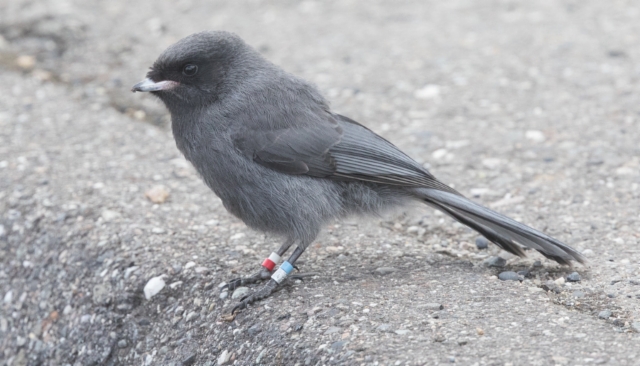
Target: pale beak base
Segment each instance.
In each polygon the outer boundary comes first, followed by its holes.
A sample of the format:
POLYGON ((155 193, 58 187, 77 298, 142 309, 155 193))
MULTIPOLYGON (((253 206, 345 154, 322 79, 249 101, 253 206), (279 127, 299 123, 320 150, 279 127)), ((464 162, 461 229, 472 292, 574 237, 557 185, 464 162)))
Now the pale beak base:
POLYGON ((163 81, 155 82, 149 78, 147 78, 142 81, 134 85, 131 90, 133 92, 150 92, 168 90, 178 87, 179 83, 174 81, 163 81))

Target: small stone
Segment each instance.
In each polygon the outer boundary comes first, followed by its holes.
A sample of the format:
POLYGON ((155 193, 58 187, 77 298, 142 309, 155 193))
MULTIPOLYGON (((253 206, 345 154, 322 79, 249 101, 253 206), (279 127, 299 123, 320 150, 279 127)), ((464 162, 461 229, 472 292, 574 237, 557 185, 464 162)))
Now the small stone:
POLYGON ((501 272, 498 276, 499 279, 503 281, 522 281, 524 278, 516 273, 512 271, 504 271, 506 272, 501 272))
POLYGON ((401 330, 397 330, 393 333, 395 333, 399 335, 405 335, 410 333, 411 332, 410 330, 402 329, 401 330))
POLYGON ((437 98, 440 94, 440 86, 435 84, 428 84, 423 87, 423 88, 414 91, 414 97, 417 99, 421 99, 425 100, 437 98))
POLYGON ((562 290, 557 284, 557 283, 551 280, 550 280, 543 284, 542 287, 545 291, 552 291, 556 293, 558 293, 562 292, 562 290))
POLYGON ((577 272, 573 272, 567 276, 566 280, 570 282, 577 282, 581 281, 581 277, 577 272))
POLYGON ((182 364, 184 366, 190 366, 194 364, 196 360, 197 355, 194 351, 194 353, 192 353, 185 358, 183 359, 182 364))
POLYGON ((218 364, 219 365, 223 365, 230 361, 231 355, 228 351, 229 350, 224 350, 219 356, 217 360, 218 364))
POLYGON ((268 349, 263 349, 260 353, 256 359, 256 364, 261 364, 261 361, 267 350, 268 349))
POLYGON ((483 262, 485 266, 490 267, 494 267, 501 268, 506 266, 506 260, 498 256, 492 256, 483 262))
POLYGON ((110 221, 114 220, 120 217, 121 215, 119 212, 111 210, 106 209, 101 212, 101 216, 103 220, 107 222, 110 221))
POLYGON ((237 299, 241 298, 247 294, 248 292, 249 294, 249 288, 247 287, 237 287, 239 288, 235 289, 231 297, 233 299, 237 299))
POLYGON ((149 300, 154 296, 160 292, 165 286, 165 282, 161 276, 157 276, 150 279, 147 283, 144 288, 144 293, 147 300, 149 300))
POLYGON ((4 237, 6 234, 6 230, 4 226, 5 225, 0 225, 0 238, 4 237))
POLYGON ((593 257, 595 253, 594 252, 592 249, 586 249, 582 251, 582 254, 587 257, 593 257))
POLYGON ((390 274, 396 271, 396 269, 392 267, 381 267, 374 270, 375 274, 382 275, 382 276, 390 274))
POLYGON ((93 302, 98 305, 105 305, 109 303, 111 298, 111 290, 107 286, 103 284, 100 284, 93 287, 93 302))
POLYGON ((543 142, 547 139, 546 138, 543 132, 538 130, 529 130, 525 132, 525 138, 535 143, 539 143, 543 142))
POLYGON ((500 159, 496 158, 486 158, 481 161, 482 165, 489 169, 497 169, 502 163, 502 161, 500 159))
POLYGON ((636 332, 640 333, 640 322, 635 322, 631 323, 631 329, 636 332))
POLYGON ((244 238, 247 235, 244 233, 237 233, 233 235, 228 239, 231 240, 236 240, 244 238))
POLYGON ((391 332, 391 325, 389 324, 381 324, 375 329, 381 332, 391 332))
POLYGON ((225 300, 228 296, 228 291, 224 291, 220 293, 219 297, 221 300, 225 300))
POLYGON ((446 338, 443 334, 437 333, 434 338, 434 342, 439 342, 437 343, 443 342, 447 339, 446 338))
POLYGON ((583 298, 585 295, 586 294, 582 291, 574 291, 573 294, 574 297, 577 298, 583 298))
POLYGON ((68 315, 72 312, 73 308, 69 305, 66 305, 63 310, 63 315, 68 315))
POLYGON ((169 191, 165 186, 161 185, 156 185, 150 189, 145 192, 145 197, 152 202, 157 204, 161 204, 165 202, 169 196, 169 191))
POLYGON ((340 327, 330 327, 323 333, 326 335, 332 334, 336 333, 341 332, 342 328, 340 327))
POLYGON ((11 303, 13 299, 13 294, 12 290, 9 290, 5 295, 3 301, 6 304, 11 304, 11 303))
POLYGON ((565 284, 565 279, 562 277, 559 278, 554 281, 558 286, 561 286, 565 284))
POLYGON ((340 352, 344 346, 347 342, 348 341, 335 341, 329 348, 335 352, 340 352))
POLYGON ((16 343, 17 347, 21 347, 25 345, 26 343, 26 338, 24 337, 18 336, 16 339, 16 343))
POLYGON ((475 242, 476 246, 479 250, 483 250, 488 248, 489 242, 485 237, 481 236, 480 236, 476 238, 475 242))
POLYGON ((124 279, 128 279, 134 271, 135 272, 139 267, 137 266, 132 266, 127 268, 126 267, 124 275, 124 279))
POLYGON ((204 274, 210 272, 210 269, 206 267, 197 267, 194 269, 195 273, 204 274))
POLYGON ((119 348, 123 348, 127 347, 127 341, 124 339, 120 339, 122 340, 118 341, 118 346, 119 348))
POLYGON ((542 267, 542 265, 541 261, 538 260, 534 261, 534 262, 532 266, 534 268, 538 268, 542 267))
POLYGON ((607 310, 600 311, 598 314, 598 318, 603 319, 609 319, 607 318, 611 317, 612 313, 610 310, 606 309, 607 310))
POLYGON ((260 324, 254 324, 254 325, 249 328, 248 327, 247 333, 252 336, 254 336, 262 331, 261 326, 260 324))
POLYGON ((28 55, 21 55, 17 57, 16 61, 16 65, 22 69, 27 70, 31 69, 35 66, 36 62, 36 61, 35 57, 28 55))
POLYGON ((530 271, 528 270, 521 270, 516 273, 524 278, 528 277, 530 273, 530 271))
POLYGON ((196 263, 192 261, 185 263, 184 269, 189 269, 195 266, 196 264, 196 263))
POLYGON ((163 234, 167 231, 164 229, 159 227, 155 227, 151 229, 151 232, 154 234, 163 234))
POLYGON ((432 154, 432 158, 435 160, 439 160, 443 158, 447 155, 448 151, 445 149, 443 148, 435 150, 432 154))
POLYGON ((479 336, 483 336, 485 334, 483 329, 479 328, 476 328, 477 335, 479 336))
POLYGON ((199 313, 192 311, 186 317, 186 321, 189 322, 194 319, 198 317, 199 317, 199 313))
POLYGON ((427 303, 422 305, 419 307, 429 310, 437 311, 438 310, 443 310, 444 308, 445 307, 441 304, 437 303, 427 303))

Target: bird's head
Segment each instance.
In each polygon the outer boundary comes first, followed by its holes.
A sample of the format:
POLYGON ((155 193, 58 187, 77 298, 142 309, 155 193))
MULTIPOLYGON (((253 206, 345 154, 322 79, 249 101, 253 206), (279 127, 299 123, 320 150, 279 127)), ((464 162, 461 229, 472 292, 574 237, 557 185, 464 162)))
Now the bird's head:
POLYGON ((181 108, 206 105, 214 102, 233 90, 242 80, 247 78, 255 61, 261 58, 241 38, 232 33, 221 31, 206 31, 191 35, 177 42, 165 50, 154 63, 144 80, 133 86, 132 91, 149 92, 159 97, 172 112, 181 108))

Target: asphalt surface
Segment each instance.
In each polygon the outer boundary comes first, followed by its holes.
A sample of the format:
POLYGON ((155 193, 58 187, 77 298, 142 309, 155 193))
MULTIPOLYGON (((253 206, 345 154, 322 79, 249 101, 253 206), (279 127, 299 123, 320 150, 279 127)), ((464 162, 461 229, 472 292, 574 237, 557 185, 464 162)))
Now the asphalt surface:
POLYGON ((393 1, 248 1, 69 1, 4 1, 0 5, 0 361, 8 365, 213 365, 217 364, 350 365, 458 364, 463 365, 639 365, 640 355, 640 3, 629 1, 393 1), (475 233, 424 206, 401 209, 382 218, 348 219, 332 223, 301 259, 300 271, 310 275, 232 318, 226 316, 237 301, 218 287, 227 280, 256 270, 261 260, 279 245, 278 239, 253 231, 227 213, 175 148, 166 111, 152 96, 128 92, 164 48, 184 36, 207 28, 235 31, 272 61, 318 85, 336 110, 374 129, 463 193, 499 211, 549 233, 583 252, 590 260, 589 266, 561 267, 534 253, 520 260, 493 247, 479 251, 475 233), (143 289, 156 276, 166 285, 148 300, 143 289), (522 271, 522 281, 501 281, 499 273, 522 271), (487 267, 495 255, 506 259, 505 267, 487 267), (579 282, 566 280, 575 270, 579 282))

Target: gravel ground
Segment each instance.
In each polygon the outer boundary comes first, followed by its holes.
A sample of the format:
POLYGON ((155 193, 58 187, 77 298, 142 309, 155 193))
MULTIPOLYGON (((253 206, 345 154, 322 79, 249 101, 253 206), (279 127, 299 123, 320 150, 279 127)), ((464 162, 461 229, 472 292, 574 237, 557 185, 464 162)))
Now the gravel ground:
POLYGON ((0 362, 9 365, 61 365, 371 364, 551 365, 640 365, 640 101, 640 3, 629 1, 461 1, 203 1, 22 1, 0 2, 0 362), (308 279, 287 285, 271 298, 243 311, 234 320, 226 316, 240 294, 221 294, 218 286, 231 278, 254 271, 261 260, 279 245, 277 239, 247 229, 241 221, 229 215, 175 149, 164 108, 150 96, 129 93, 161 50, 183 36, 206 28, 235 31, 273 61, 318 85, 338 111, 372 127, 460 191, 508 215, 547 232, 581 250, 591 261, 587 267, 563 268, 534 253, 521 260, 482 243, 473 232, 430 209, 416 207, 380 218, 334 222, 299 262, 308 279))

